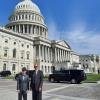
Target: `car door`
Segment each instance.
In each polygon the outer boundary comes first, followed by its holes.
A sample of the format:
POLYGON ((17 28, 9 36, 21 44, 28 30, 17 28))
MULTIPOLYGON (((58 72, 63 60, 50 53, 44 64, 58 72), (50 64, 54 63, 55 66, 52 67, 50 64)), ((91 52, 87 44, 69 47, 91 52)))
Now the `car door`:
POLYGON ((65 73, 64 74, 64 79, 65 81, 69 81, 71 77, 70 74, 70 70, 65 70, 61 72, 65 73))
POLYGON ((56 72, 54 76, 55 76, 55 80, 58 81, 63 81, 62 77, 63 78, 62 72, 61 74, 60 70, 59 72, 56 72))

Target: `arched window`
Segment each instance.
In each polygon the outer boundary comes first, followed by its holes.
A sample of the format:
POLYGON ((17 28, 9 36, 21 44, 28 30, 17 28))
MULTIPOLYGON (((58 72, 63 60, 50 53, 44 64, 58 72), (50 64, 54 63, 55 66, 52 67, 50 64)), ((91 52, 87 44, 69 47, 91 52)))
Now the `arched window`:
POLYGON ((13 49, 13 58, 16 58, 16 49, 13 49))
POLYGON ((6 48, 4 51, 4 57, 7 57, 8 51, 6 48))
POLYGON ((3 71, 6 71, 6 64, 4 63, 3 67, 3 71))
POLYGON ((56 71, 55 70, 55 66, 52 66, 51 69, 52 72, 56 71))
POLYGON ((14 65, 13 63, 12 70, 13 71, 15 71, 16 67, 15 63, 14 65))
POLYGON ((24 53, 25 55, 24 51, 21 51, 21 59, 24 59, 24 53))
POLYGON ((22 15, 22 19, 24 19, 24 15, 22 15))
POLYGON ((26 53, 27 59, 31 58, 30 57, 30 52, 28 50, 26 53))

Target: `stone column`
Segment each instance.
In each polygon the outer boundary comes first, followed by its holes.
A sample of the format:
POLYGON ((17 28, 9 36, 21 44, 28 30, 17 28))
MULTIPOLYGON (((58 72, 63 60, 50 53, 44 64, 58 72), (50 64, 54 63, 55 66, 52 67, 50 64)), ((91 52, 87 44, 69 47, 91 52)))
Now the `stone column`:
POLYGON ((49 57, 50 55, 49 60, 51 63, 51 48, 49 48, 49 57))
POLYGON ((39 32, 38 30, 39 33, 39 37, 40 35, 40 25, 39 28, 39 32))
POLYGON ((71 54, 69 50, 69 61, 71 58, 71 54))
POLYGON ((14 31, 16 32, 16 25, 13 27, 15 27, 14 31))
POLYGON ((44 46, 42 46, 42 58, 44 62, 44 46))
POLYGON ((67 60, 67 49, 65 52, 66 58, 66 62, 67 60))
POLYGON ((57 61, 57 52, 55 47, 55 61, 57 61))
POLYGON ((29 25, 27 25, 27 34, 29 34, 29 25))
POLYGON ((70 57, 69 52, 68 50, 68 52, 68 62, 70 59, 69 55, 70 57))
POLYGON ((30 28, 30 33, 32 36, 33 30, 33 25, 31 25, 30 28))
POLYGON ((66 51, 64 49, 64 61, 66 61, 66 51))
POLYGON ((44 45, 44 62, 46 59, 46 57, 45 54, 46 56, 45 52, 46 54, 45 50, 46 52, 45 47, 44 45))
POLYGON ((47 62, 47 46, 45 46, 45 56, 47 62))
POLYGON ((50 48, 48 46, 48 60, 50 63, 50 48))
POLYGON ((59 60, 59 47, 58 49, 58 62, 59 60))
POLYGON ((62 63, 63 61, 63 48, 62 50, 62 63))
POLYGON ((40 27, 40 34, 42 37, 42 27, 40 27))
POLYGON ((41 59, 41 45, 38 46, 39 50, 38 48, 39 52, 39 59, 41 59))
POLYGON ((34 34, 36 35, 37 34, 36 31, 36 26, 34 26, 34 34))
POLYGON ((23 32, 25 35, 25 25, 23 25, 23 32))
POLYGON ((20 23, 19 26, 19 34, 21 32, 20 27, 20 23))
POLYGON ((22 19, 22 15, 20 15, 21 17, 21 21, 22 19))
POLYGON ((61 63, 62 61, 62 48, 61 50, 61 63))
POLYGON ((42 26, 42 34, 44 38, 43 28, 42 26))

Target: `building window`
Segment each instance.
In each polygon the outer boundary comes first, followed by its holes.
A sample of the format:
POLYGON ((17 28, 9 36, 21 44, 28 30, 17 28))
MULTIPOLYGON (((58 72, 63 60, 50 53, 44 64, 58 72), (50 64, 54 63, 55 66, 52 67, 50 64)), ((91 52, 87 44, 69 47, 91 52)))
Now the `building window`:
POLYGON ((22 15, 22 19, 24 19, 24 15, 22 15))
POLYGON ((34 20, 34 13, 32 16, 32 20, 34 20))
POLYGON ((22 44, 22 47, 24 47, 24 44, 22 44))
POLYGON ((26 54, 27 56, 27 58, 28 60, 30 56, 30 52, 27 52, 26 54))
POLYGON ((5 43, 8 43, 8 39, 5 39, 5 43))
POLYGON ((50 72, 50 66, 48 66, 48 72, 50 72))
POLYGON ((8 50, 4 50, 4 57, 7 57, 8 50))
POLYGON ((27 15, 25 15, 25 19, 27 19, 27 15))
POLYGON ((16 49, 13 49, 13 58, 16 58, 16 49))
POLYGON ((25 58, 24 57, 24 51, 22 51, 21 54, 21 59, 25 58))
POLYGON ((16 42, 14 42, 14 45, 16 45, 16 42))
POLYGON ((29 45, 27 45, 27 48, 29 48, 29 45))
POLYGON ((20 66, 23 68, 23 65, 20 66))
POLYGON ((6 64, 4 64, 3 67, 3 71, 6 71, 6 64))
POLYGON ((13 63, 12 70, 13 71, 15 71, 16 67, 15 63, 14 65, 13 63))

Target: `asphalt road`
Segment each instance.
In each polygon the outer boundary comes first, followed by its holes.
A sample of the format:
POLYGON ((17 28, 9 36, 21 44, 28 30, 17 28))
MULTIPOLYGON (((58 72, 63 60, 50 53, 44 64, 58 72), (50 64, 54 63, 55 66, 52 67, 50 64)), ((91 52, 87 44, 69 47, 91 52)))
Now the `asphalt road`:
MULTIPOLYGON (((60 83, 54 83, 44 82, 43 89, 43 100, 100 100, 100 84, 95 83, 91 83, 77 84, 60 83)), ((10 80, 6 80, 0 79, 0 100, 18 100, 17 96, 18 96, 16 89, 16 81, 10 80)), ((32 100, 31 91, 29 91, 28 94, 28 100, 32 100)))

